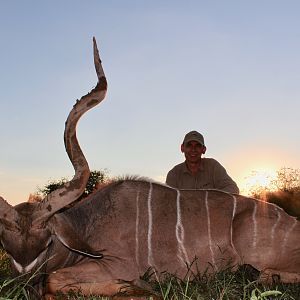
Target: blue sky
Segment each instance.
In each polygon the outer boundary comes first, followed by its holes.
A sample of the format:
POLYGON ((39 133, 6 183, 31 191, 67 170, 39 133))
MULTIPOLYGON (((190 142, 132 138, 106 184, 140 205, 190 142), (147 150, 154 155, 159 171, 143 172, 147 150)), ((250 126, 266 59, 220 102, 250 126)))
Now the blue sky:
POLYGON ((78 136, 92 170, 108 169, 110 176, 129 174, 138 174, 162 181, 169 169, 184 160, 180 150, 180 144, 185 133, 191 130, 198 130, 204 134, 208 150, 206 156, 215 158, 226 167, 229 174, 242 186, 244 178, 254 170, 275 170, 281 167, 300 168, 300 121, 299 117, 300 105, 300 21, 299 17, 300 1, 230 1, 126 1, 68 1, 64 0, 42 1, 0 1, 0 66, 1 109, 0 114, 0 195, 13 204, 27 200, 29 193, 35 192, 38 186, 44 186, 49 180, 73 176, 73 170, 65 152, 63 142, 64 121, 75 101, 97 84, 92 55, 92 37, 96 36, 109 86, 106 100, 83 117, 78 126, 78 136))

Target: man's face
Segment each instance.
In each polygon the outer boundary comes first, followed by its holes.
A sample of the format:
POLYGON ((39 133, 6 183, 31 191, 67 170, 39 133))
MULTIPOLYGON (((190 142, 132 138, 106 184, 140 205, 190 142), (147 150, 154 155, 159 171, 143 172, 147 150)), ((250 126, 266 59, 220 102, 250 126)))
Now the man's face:
POLYGON ((202 154, 204 154, 206 150, 206 147, 200 144, 199 142, 195 141, 191 141, 189 142, 181 145, 181 150, 185 155, 187 162, 195 163, 200 161, 201 159, 202 154))

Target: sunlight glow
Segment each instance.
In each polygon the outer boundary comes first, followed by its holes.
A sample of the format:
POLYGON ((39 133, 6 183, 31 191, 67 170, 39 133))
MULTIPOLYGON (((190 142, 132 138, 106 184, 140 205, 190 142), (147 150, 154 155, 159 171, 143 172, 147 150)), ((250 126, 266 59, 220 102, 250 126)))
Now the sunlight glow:
POLYGON ((272 185, 277 176, 277 172, 275 170, 271 169, 265 169, 261 168, 261 169, 253 171, 249 175, 245 177, 243 182, 240 188, 241 188, 241 193, 245 195, 251 195, 252 192, 256 190, 260 190, 271 191, 275 189, 276 188, 272 185))

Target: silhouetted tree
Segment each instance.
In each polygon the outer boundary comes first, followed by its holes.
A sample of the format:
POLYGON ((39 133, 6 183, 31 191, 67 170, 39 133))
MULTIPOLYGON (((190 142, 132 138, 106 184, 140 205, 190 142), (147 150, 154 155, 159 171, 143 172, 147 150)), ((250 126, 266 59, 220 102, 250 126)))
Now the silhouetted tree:
POLYGON ((271 192, 267 193, 266 198, 267 202, 273 203, 277 205, 283 209, 289 214, 298 218, 300 218, 300 192, 290 191, 282 192, 284 191, 278 191, 276 192, 271 192))
POLYGON ((85 189, 84 193, 82 197, 84 197, 90 194, 97 189, 100 185, 101 184, 103 184, 109 180, 109 178, 107 174, 108 172, 107 170, 103 170, 99 171, 95 170, 93 171, 91 171, 90 176, 85 189))
POLYGON ((300 216, 300 169, 296 169, 284 167, 278 170, 276 178, 272 180, 269 187, 255 186, 250 192, 251 196, 277 205, 284 209, 288 214, 295 216, 299 218, 300 216))
POLYGON ((53 191, 59 188, 65 184, 65 183, 69 181, 67 178, 62 178, 58 180, 52 180, 47 183, 44 187, 40 188, 38 188, 38 194, 42 194, 44 197, 51 193, 53 191))
POLYGON ((296 192, 300 191, 300 169, 296 169, 284 167, 277 171, 277 176, 272 182, 272 183, 277 189, 278 190, 284 192, 296 192))

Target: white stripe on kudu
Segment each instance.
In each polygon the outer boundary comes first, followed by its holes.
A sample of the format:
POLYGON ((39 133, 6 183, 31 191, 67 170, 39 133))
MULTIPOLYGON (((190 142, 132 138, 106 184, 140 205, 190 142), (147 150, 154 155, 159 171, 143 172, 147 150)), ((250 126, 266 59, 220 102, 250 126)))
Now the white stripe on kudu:
POLYGON ((233 200, 233 210, 231 224, 230 233, 231 237, 230 235, 231 242, 230 240, 231 244, 231 246, 235 251, 236 252, 233 241, 233 223, 236 211, 237 204, 237 200, 235 196, 233 195, 232 194, 233 200))
POLYGON ((184 244, 184 228, 181 220, 181 216, 180 197, 180 192, 177 188, 177 197, 176 201, 177 209, 177 213, 176 232, 176 236, 178 244, 178 256, 179 258, 184 264, 188 263, 189 266, 190 264, 186 250, 184 244))
POLYGON ((148 183, 150 184, 148 196, 148 265, 150 266, 154 266, 154 263, 152 249, 152 228, 153 224, 152 207, 152 195, 153 187, 152 182, 148 183))
POLYGON ((282 243, 282 252, 284 252, 286 250, 287 242, 291 233, 294 229, 298 222, 298 221, 295 217, 293 225, 291 226, 290 227, 285 235, 284 239, 282 243))
POLYGON ((277 218, 277 219, 273 226, 272 225, 271 235, 272 243, 276 242, 275 241, 275 234, 277 227, 280 222, 281 218, 281 214, 280 210, 276 208, 277 218))
POLYGON ((253 226, 253 248, 256 248, 257 244, 257 220, 256 216, 257 210, 257 204, 255 200, 254 202, 254 207, 252 216, 253 226))
POLYGON ((212 265, 215 267, 216 266, 215 261, 212 245, 211 229, 210 218, 208 202, 208 191, 206 191, 205 194, 205 203, 207 216, 207 220, 208 236, 209 247, 211 254, 212 261, 212 265))

